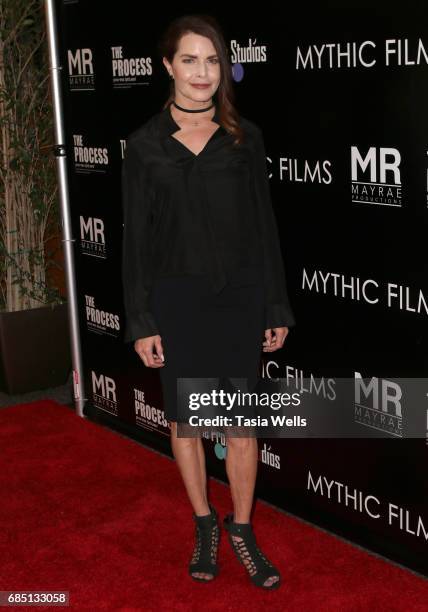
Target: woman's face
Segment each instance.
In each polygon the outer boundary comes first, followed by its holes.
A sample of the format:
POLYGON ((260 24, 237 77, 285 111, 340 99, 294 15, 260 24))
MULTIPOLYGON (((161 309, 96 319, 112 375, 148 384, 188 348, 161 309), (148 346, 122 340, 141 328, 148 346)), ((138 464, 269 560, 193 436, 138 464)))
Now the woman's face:
POLYGON ((185 103, 185 99, 197 102, 206 102, 211 100, 220 83, 220 66, 219 59, 212 41, 208 38, 194 33, 188 33, 181 38, 178 49, 171 64, 164 57, 164 64, 169 72, 174 78, 176 99, 177 103, 185 103), (208 86, 199 88, 194 85, 203 84, 208 86))

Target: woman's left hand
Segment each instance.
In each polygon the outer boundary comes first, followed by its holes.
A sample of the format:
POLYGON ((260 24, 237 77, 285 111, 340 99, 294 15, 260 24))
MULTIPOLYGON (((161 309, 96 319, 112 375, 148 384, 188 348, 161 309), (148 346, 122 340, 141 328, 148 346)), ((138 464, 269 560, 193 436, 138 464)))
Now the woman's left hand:
POLYGON ((283 346, 285 339, 289 332, 289 327, 279 327, 271 329, 265 329, 265 340, 263 343, 263 352, 272 352, 277 350, 283 346))

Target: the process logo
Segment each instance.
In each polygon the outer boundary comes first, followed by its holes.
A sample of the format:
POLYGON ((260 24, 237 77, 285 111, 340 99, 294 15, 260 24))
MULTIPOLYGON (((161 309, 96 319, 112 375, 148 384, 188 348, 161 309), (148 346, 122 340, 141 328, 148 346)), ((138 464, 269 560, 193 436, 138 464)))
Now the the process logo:
POLYGON ((152 57, 126 57, 124 54, 123 46, 115 46, 111 47, 112 65, 112 83, 114 89, 120 89, 147 84, 146 76, 151 76, 153 72, 152 65, 152 57))
POLYGON ((85 295, 85 314, 88 331, 111 336, 118 337, 120 330, 120 320, 118 314, 112 313, 96 307, 94 296, 85 295))
POLYGON ((165 435, 169 435, 170 429, 168 421, 165 416, 164 411, 148 403, 145 398, 145 392, 137 388, 133 388, 134 398, 134 403, 135 423, 142 428, 160 433, 165 435))
POLYGON ((126 149, 126 139, 120 139, 119 144, 120 146, 121 158, 123 161, 125 153, 126 149))
POLYGON ((108 148, 105 146, 88 146, 84 144, 83 135, 79 134, 73 134, 73 149, 75 173, 80 174, 105 173, 109 166, 109 157, 108 148))
POLYGON ((92 50, 89 48, 81 48, 73 51, 69 49, 67 53, 68 61, 68 67, 69 87, 71 91, 91 91, 95 90, 95 76, 92 50))
POLYGON ((366 151, 362 153, 357 146, 351 146, 351 184, 352 202, 397 207, 402 207, 402 190, 400 166, 401 155, 398 149, 390 147, 371 147, 366 151))

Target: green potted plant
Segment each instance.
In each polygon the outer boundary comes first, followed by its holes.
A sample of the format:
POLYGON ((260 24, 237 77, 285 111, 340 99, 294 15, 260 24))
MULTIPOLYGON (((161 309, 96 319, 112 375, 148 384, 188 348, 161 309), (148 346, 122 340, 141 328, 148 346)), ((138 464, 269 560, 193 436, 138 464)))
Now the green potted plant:
POLYGON ((66 381, 71 365, 70 356, 67 305, 65 299, 62 266, 61 232, 55 159, 52 153, 53 127, 47 50, 43 3, 38 0, 0 0, 0 281, 0 389, 8 393, 20 393, 62 384, 66 381))

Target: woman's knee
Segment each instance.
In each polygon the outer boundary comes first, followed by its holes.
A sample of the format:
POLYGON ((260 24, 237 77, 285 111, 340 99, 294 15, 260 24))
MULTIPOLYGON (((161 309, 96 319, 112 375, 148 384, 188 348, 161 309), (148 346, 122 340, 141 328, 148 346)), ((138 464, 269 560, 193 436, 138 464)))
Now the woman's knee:
POLYGON ((257 440, 255 436, 249 436, 247 432, 233 430, 233 428, 227 432, 225 431, 227 443, 228 447, 243 453, 251 449, 256 445, 257 447, 257 440))
POLYGON ((179 441, 183 445, 191 447, 199 442, 197 441, 201 438, 201 434, 196 430, 198 428, 192 427, 185 423, 179 423, 172 421, 170 422, 171 432, 171 438, 174 442, 179 441))

